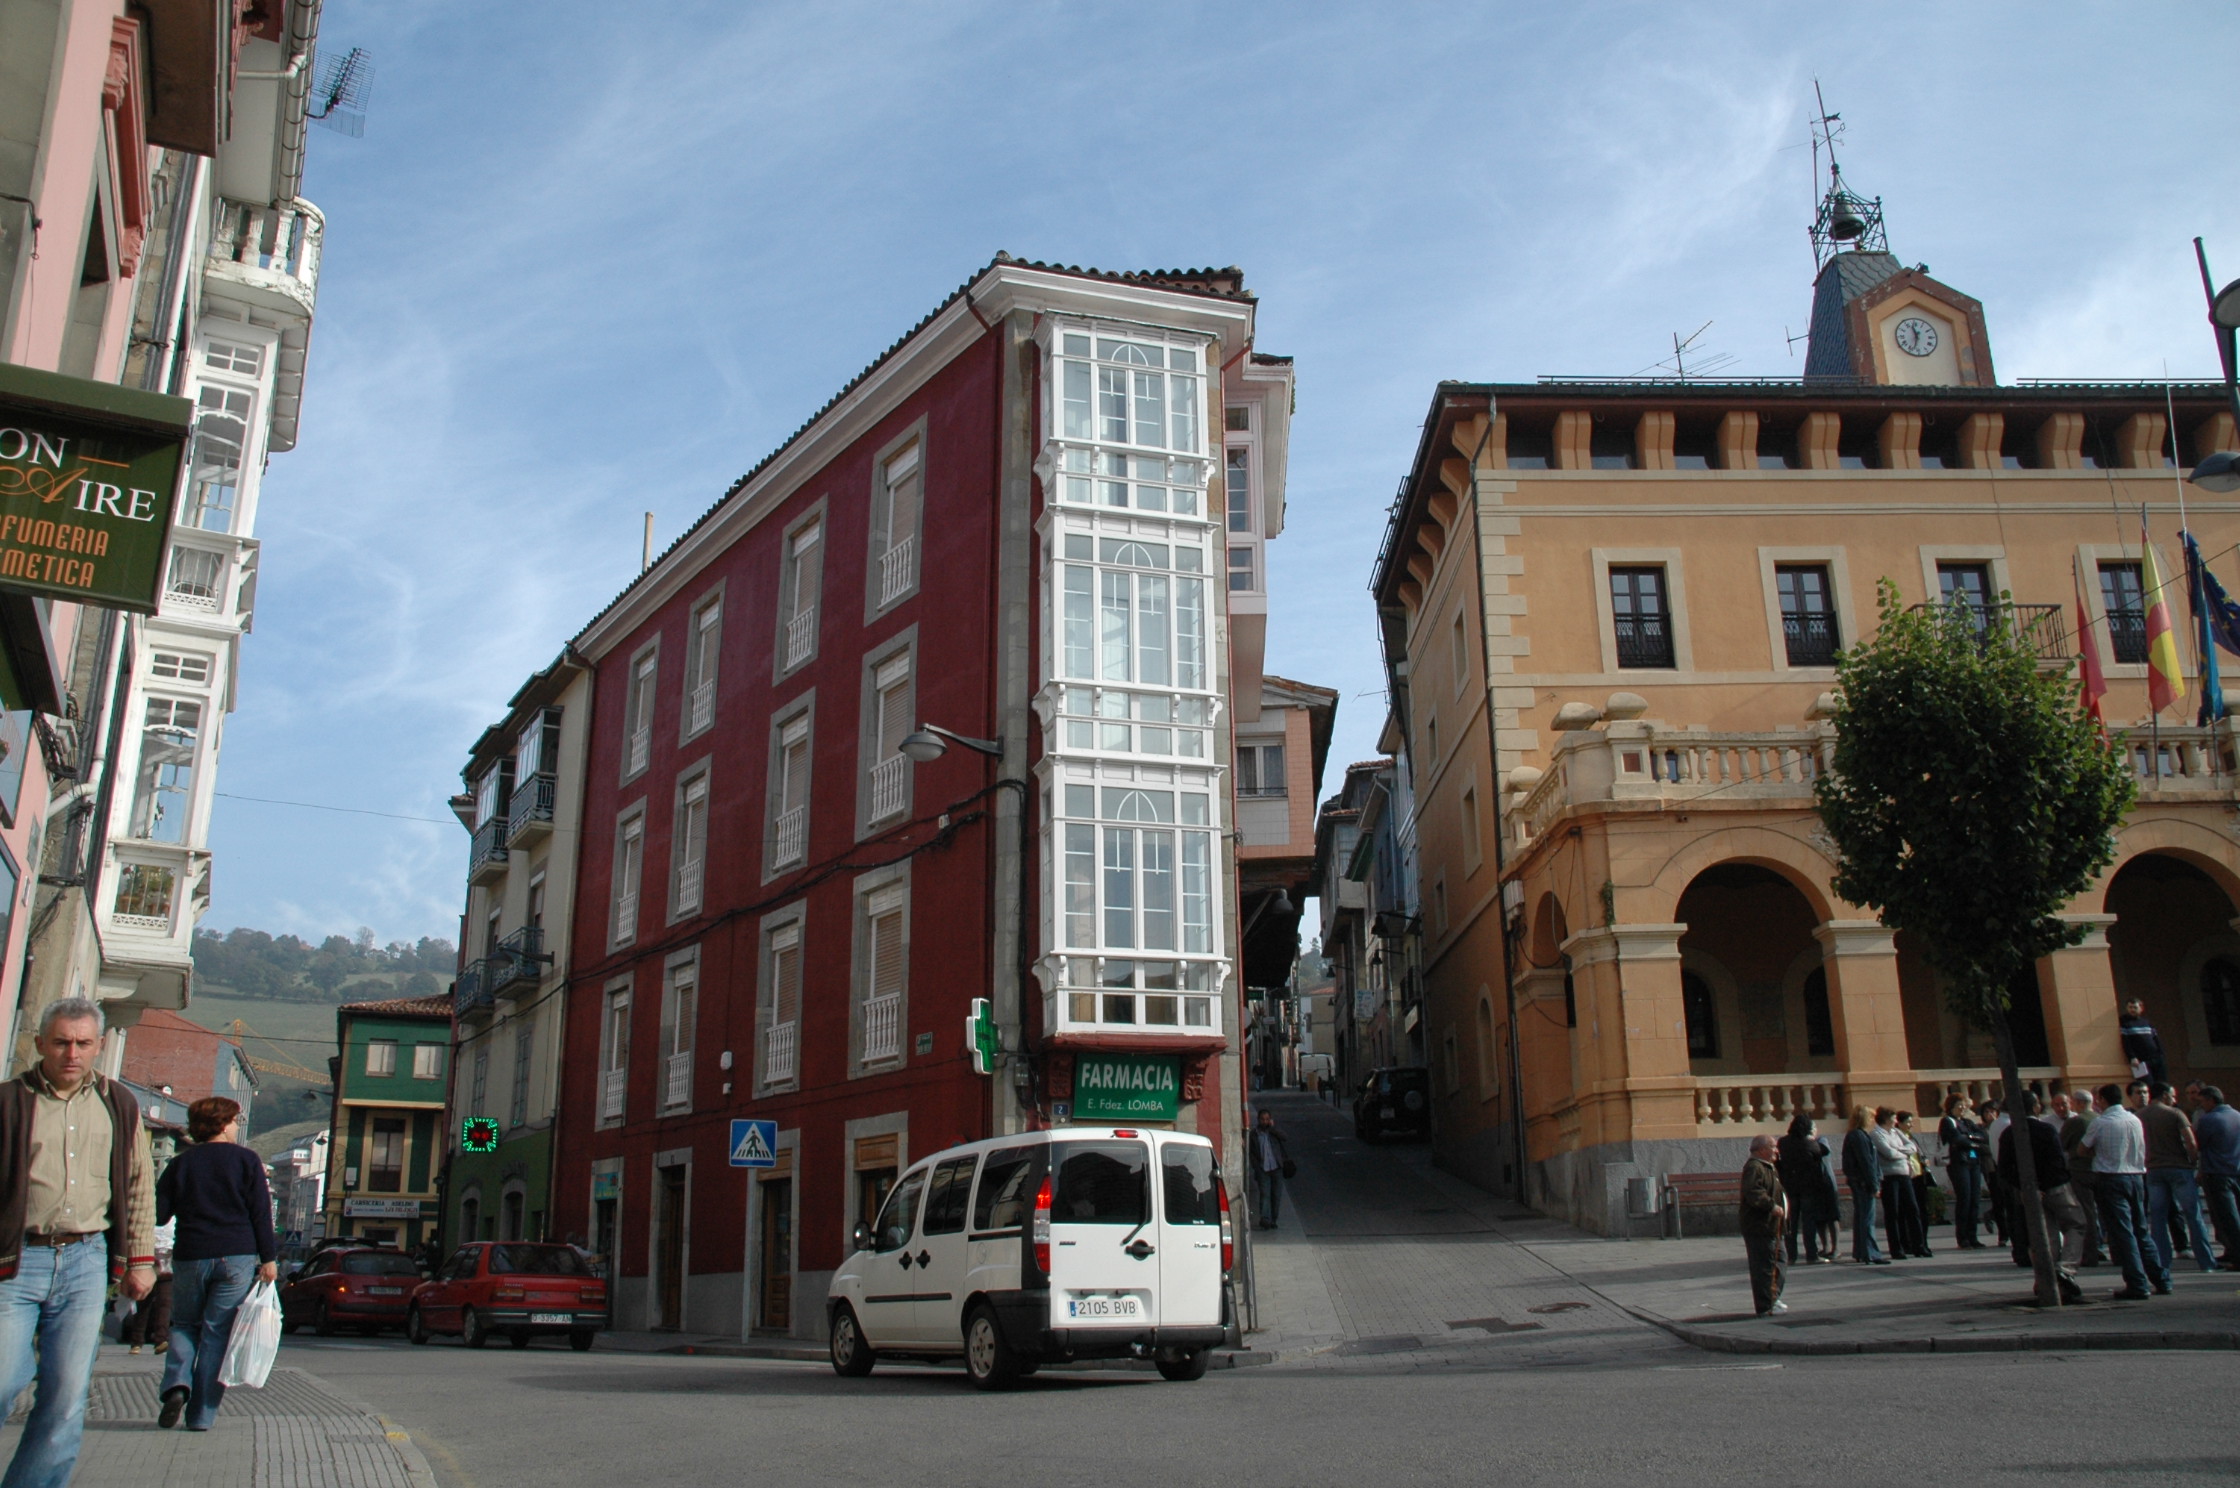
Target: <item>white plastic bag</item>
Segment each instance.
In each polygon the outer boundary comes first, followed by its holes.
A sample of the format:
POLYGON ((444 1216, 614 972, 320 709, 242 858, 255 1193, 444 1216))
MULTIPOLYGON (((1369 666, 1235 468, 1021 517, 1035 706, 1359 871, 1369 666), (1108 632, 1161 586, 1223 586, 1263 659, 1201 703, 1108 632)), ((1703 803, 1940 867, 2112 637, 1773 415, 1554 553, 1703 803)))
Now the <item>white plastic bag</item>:
POLYGON ((279 1349, 281 1338, 281 1312, 274 1283, 261 1280, 255 1283, 235 1314, 219 1378, 222 1385, 263 1388, 279 1349))

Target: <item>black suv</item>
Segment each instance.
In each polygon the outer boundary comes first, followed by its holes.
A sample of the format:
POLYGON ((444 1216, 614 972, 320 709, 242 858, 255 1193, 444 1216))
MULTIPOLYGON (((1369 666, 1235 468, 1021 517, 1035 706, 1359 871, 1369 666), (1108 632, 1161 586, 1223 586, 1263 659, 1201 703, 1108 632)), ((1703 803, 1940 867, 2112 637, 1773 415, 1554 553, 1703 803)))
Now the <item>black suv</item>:
POLYGON ((1354 1102, 1355 1135, 1365 1142, 1373 1142, 1390 1133, 1405 1133, 1428 1138, 1432 1114, 1430 1071, 1424 1067, 1390 1067, 1373 1070, 1362 1083, 1354 1102))

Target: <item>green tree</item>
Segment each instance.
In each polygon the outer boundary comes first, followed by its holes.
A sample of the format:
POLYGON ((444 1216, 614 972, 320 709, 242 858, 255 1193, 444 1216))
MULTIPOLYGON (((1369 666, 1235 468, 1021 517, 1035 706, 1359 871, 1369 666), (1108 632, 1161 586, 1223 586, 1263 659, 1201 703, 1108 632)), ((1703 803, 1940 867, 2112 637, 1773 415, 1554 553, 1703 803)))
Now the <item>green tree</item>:
POLYGON ((2114 859, 2113 831, 2133 799, 2135 783, 2127 761, 2083 710, 2064 671, 2042 668, 2036 651, 1996 609, 1987 614, 1960 605, 1909 611, 1884 579, 1878 633, 1845 653, 1839 667, 1834 768, 1816 784, 1818 806, 1840 855, 1835 891, 1917 938, 1943 981, 1952 1012, 1994 1036, 2008 1110, 2017 1124, 2015 1151, 2041 1306, 2059 1305, 2059 1291, 2026 1127, 2027 1108, 2008 1018, 2010 988, 2040 957, 2082 940, 2085 929, 2060 919, 2062 909, 2114 859))

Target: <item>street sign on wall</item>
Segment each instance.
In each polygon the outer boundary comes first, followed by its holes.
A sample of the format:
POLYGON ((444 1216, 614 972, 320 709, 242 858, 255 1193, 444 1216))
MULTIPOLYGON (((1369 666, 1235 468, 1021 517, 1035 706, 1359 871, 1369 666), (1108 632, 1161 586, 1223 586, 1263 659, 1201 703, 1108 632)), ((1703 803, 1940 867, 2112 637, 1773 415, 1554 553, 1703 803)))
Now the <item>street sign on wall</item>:
POLYGON ((1133 1056, 1083 1053, 1075 1059, 1073 1118, 1078 1121, 1173 1121, 1178 1114, 1180 1094, 1179 1060, 1172 1056, 1133 1056))
POLYGON ((184 451, 192 428, 193 405, 187 400, 0 363, 0 587, 113 608, 154 613, 184 451))
POLYGON ((777 1124, 773 1120, 733 1119, 730 1123, 730 1166, 746 1168, 773 1168, 777 1161, 777 1124))

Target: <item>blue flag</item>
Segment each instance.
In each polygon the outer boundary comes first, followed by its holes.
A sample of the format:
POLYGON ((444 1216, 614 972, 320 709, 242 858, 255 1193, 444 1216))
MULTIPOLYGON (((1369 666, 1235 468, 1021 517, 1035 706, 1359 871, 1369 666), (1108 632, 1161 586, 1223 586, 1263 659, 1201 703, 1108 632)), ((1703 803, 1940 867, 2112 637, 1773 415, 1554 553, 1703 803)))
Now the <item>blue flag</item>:
POLYGON ((2226 718, 2217 651, 2219 643, 2240 656, 2240 647, 2233 644, 2234 638, 2239 638, 2240 607, 2236 607, 2208 570, 2190 530, 2181 533, 2189 576, 2188 590, 2202 653, 2198 723, 2205 726, 2226 718), (2220 629, 2232 631, 2231 635, 2220 634, 2220 629))

